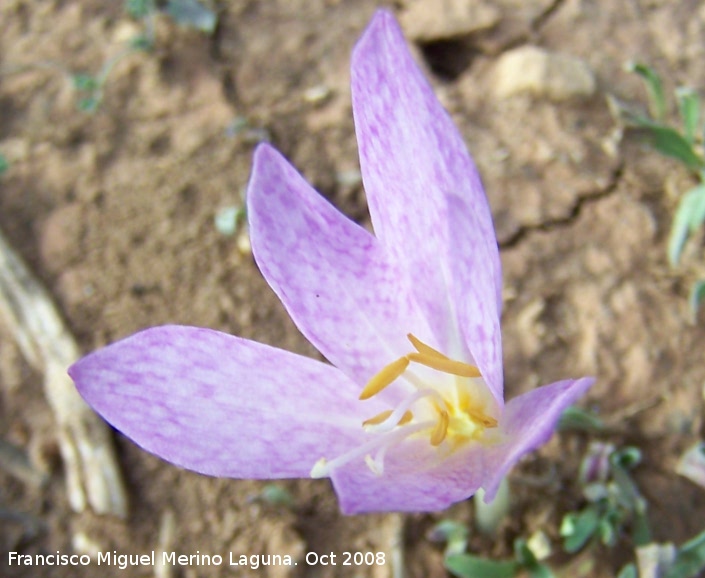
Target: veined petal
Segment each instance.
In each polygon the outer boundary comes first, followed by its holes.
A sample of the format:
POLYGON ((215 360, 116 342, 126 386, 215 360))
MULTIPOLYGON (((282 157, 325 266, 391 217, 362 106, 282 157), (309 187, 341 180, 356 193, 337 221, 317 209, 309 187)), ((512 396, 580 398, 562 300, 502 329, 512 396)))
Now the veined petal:
POLYGON ((486 472, 484 462, 484 447, 478 444, 440 459, 437 448, 431 446, 426 439, 411 440, 389 452, 384 459, 384 470, 382 475, 375 474, 361 459, 333 472, 331 477, 343 514, 389 511, 420 512, 438 511, 473 495, 481 485, 486 472))
POLYGON ((485 501, 492 500, 501 481, 516 462, 524 455, 542 445, 549 440, 563 411, 585 393, 594 383, 594 378, 588 377, 576 380, 565 380, 532 390, 511 400, 506 404, 500 427, 502 432, 507 438, 507 442, 494 447, 488 446, 486 461, 488 473, 482 485, 486 492, 485 501))
MULTIPOLYGON (((500 407, 504 404, 502 346, 500 320, 501 308, 492 297, 496 289, 494 277, 477 272, 497 258, 496 244, 489 248, 486 244, 476 244, 469 260, 467 248, 460 243, 450 243, 449 247, 450 261, 453 283, 450 288, 452 301, 455 305, 459 323, 460 334, 472 355, 473 362, 479 368, 486 383, 500 407)), ((448 201, 452 216, 448 224, 451 239, 462 239, 466 231, 474 226, 472 215, 464 209, 457 197, 453 197, 448 201)))
MULTIPOLYGON (((498 317, 501 304, 501 277, 499 256, 490 211, 478 174, 459 133, 411 56, 401 32, 391 12, 380 10, 356 46, 352 62, 352 100, 363 178, 375 233, 395 260, 403 264, 411 276, 415 293, 444 351, 453 357, 467 357, 467 352, 453 349, 466 346, 460 342, 459 303, 468 310, 486 309, 479 319, 489 324, 492 313, 498 317)), ((497 353, 470 350, 471 355, 484 374, 490 366, 497 363, 497 353)), ((495 333, 495 321, 485 332, 495 333)), ((471 349, 477 342, 471 338, 467 344, 471 349)))
POLYGON ((175 464, 204 474, 237 478, 265 478, 308 477, 312 467, 321 456, 340 454, 361 443, 364 435, 359 423, 374 409, 362 408, 357 398, 360 388, 334 367, 308 358, 208 329, 179 326, 165 326, 146 330, 91 354, 73 365, 69 372, 83 398, 110 423, 145 449, 175 464))
POLYGON ((296 170, 270 145, 260 145, 255 154, 253 172, 248 188, 248 211, 254 255, 262 273, 281 300, 299 329, 326 358, 362 386, 382 368, 409 350, 406 334, 418 330, 427 340, 430 331, 409 288, 405 273, 386 253, 376 238, 338 211, 310 186, 296 170))

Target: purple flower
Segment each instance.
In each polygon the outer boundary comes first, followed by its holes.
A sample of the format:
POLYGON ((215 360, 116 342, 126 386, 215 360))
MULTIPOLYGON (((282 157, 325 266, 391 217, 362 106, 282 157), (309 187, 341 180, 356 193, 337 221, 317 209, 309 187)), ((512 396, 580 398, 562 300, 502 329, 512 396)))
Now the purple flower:
POLYGON ((259 267, 297 325, 332 365, 208 329, 178 326, 153 327, 89 355, 69 369, 81 394, 103 417, 145 449, 177 465, 209 475, 240 478, 330 477, 345 513, 377 511, 422 511, 442 509, 484 488, 489 501, 503 478, 520 457, 548 440, 562 411, 589 388, 593 379, 566 380, 537 389, 504 403, 500 325, 501 283, 500 263, 490 210, 477 172, 458 132, 411 57, 392 13, 380 10, 355 48, 352 63, 352 96, 362 173, 375 235, 346 218, 315 192, 281 155, 267 144, 257 148, 247 198, 253 251, 259 267))

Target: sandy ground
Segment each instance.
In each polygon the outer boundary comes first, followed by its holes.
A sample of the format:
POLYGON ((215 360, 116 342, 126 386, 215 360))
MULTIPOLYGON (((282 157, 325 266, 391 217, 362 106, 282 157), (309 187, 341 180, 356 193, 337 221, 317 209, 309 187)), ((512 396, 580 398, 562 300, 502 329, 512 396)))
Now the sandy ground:
MULTIPOLYGON (((0 179, 0 228, 51 292, 85 352, 148 326, 174 322, 215 328, 311 356, 319 355, 300 335, 260 275, 242 234, 227 237, 216 229, 213 218, 221 209, 241 204, 255 143, 266 135, 330 201, 357 222, 369 225, 353 130, 349 86, 349 52, 378 4, 370 0, 220 1, 218 30, 211 38, 158 17, 155 50, 126 57, 113 70, 96 113, 81 112, 68 73, 97 71, 139 28, 115 1, 5 0, 0 5, 0 150, 11 166, 0 179)), ((617 425, 605 438, 614 443, 638 445, 645 455, 636 477, 648 501, 655 538, 679 543, 703 529, 705 492, 673 473, 679 454, 702 435, 705 324, 691 321, 686 295, 702 264, 702 238, 691 243, 678 270, 669 270, 664 247, 677 194, 691 184, 687 172, 633 142, 615 142, 616 124, 606 105, 607 94, 632 103, 646 101, 639 80, 623 71, 624 61, 637 58, 660 69, 669 89, 684 83, 705 90, 705 11, 698 1, 510 0, 465 2, 477 9, 476 25, 448 34, 449 17, 422 0, 392 3, 441 99, 458 124, 481 171, 496 222, 505 273, 505 369, 508 397, 567 376, 596 375, 599 381, 583 404, 617 425), (529 44, 579 59, 592 76, 594 87, 568 77, 563 88, 501 89, 500 62, 509 51, 529 44), (438 38, 423 37, 433 19, 440 20, 438 38)), ((0 550, 28 553, 89 550, 141 553, 160 548, 160 528, 172 524, 168 549, 182 553, 289 554, 298 567, 179 567, 171 576, 392 577, 393 566, 306 566, 305 553, 402 552, 408 577, 444 576, 441 547, 425 537, 433 524, 444 517, 472 524, 473 504, 463 502, 441 514, 343 517, 327 480, 278 482, 293 498, 291 507, 270 503, 268 483, 205 478, 164 463, 116 435, 117 450, 129 493, 131 514, 124 520, 71 511, 67 501, 52 415, 42 393, 41 376, 30 370, 9 333, 0 330, 0 437, 26 451, 37 468, 48 471, 49 483, 36 488, 0 470, 0 509, 24 514, 39 525, 36 533, 11 520, 0 527, 0 550)), ((562 514, 583 504, 576 478, 580 458, 591 438, 563 433, 511 474, 513 512, 494 539, 471 536, 470 551, 494 557, 509 556, 514 538, 542 529, 559 549, 558 528, 562 514)), ((595 575, 611 576, 632 554, 626 538, 609 553, 597 550, 595 575)), ((8 568, 2 575, 60 577, 97 575, 90 568, 8 568)), ((100 568, 101 576, 152 576, 153 566, 128 569, 100 568)))

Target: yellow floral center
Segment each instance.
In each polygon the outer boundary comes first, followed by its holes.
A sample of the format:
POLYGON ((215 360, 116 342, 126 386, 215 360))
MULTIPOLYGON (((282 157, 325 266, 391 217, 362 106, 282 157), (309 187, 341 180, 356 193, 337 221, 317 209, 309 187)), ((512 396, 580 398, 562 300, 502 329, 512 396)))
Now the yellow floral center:
POLYGON ((314 466, 310 475, 315 478, 328 476, 332 470, 362 456, 372 471, 381 475, 383 469, 384 455, 389 448, 411 437, 425 436, 433 447, 445 447, 451 452, 467 442, 482 439, 487 428, 497 428, 493 399, 477 367, 450 358, 408 333, 408 338, 415 350, 388 364, 370 379, 360 394, 360 400, 367 400, 377 395, 403 376, 414 386, 414 391, 400 402, 395 409, 384 411, 364 421, 362 425, 370 434, 378 434, 362 445, 330 461, 322 458, 314 466), (412 363, 434 370, 433 385, 428 386, 428 369, 426 373, 427 379, 420 379, 409 368, 412 363))

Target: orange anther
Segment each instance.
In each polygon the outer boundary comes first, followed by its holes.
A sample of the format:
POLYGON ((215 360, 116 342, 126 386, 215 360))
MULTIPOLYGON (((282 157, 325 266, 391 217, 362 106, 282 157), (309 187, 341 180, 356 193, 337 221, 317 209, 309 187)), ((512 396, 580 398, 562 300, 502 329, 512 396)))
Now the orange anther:
POLYGON ((448 429, 449 423, 449 415, 447 411, 444 410, 440 412, 438 424, 431 435, 430 440, 431 445, 436 446, 440 445, 446 437, 448 429))
MULTIPOLYGON (((362 425, 364 426, 373 425, 377 425, 385 421, 392 415, 393 411, 391 410, 386 410, 364 421, 362 425)), ((409 422, 414 418, 412 412, 407 410, 397 424, 398 425, 403 425, 409 422)))
POLYGON ((411 353, 406 356, 409 360, 446 373, 463 377, 480 377, 481 374, 478 368, 469 364, 443 357, 424 353, 411 353))
POLYGON ((440 352, 428 345, 424 343, 412 334, 410 332, 407 337, 419 354, 424 354, 430 356, 448 360, 449 358, 440 352))
POLYGON ((476 410, 472 409, 466 409, 465 412, 472 420, 478 423, 487 428, 493 428, 498 426, 498 422, 495 418, 488 416, 481 411, 476 410))
POLYGON ((364 400, 368 399, 380 392, 396 380, 405 371, 409 364, 409 359, 406 357, 402 357, 386 366, 370 379, 360 394, 359 399, 364 400))

